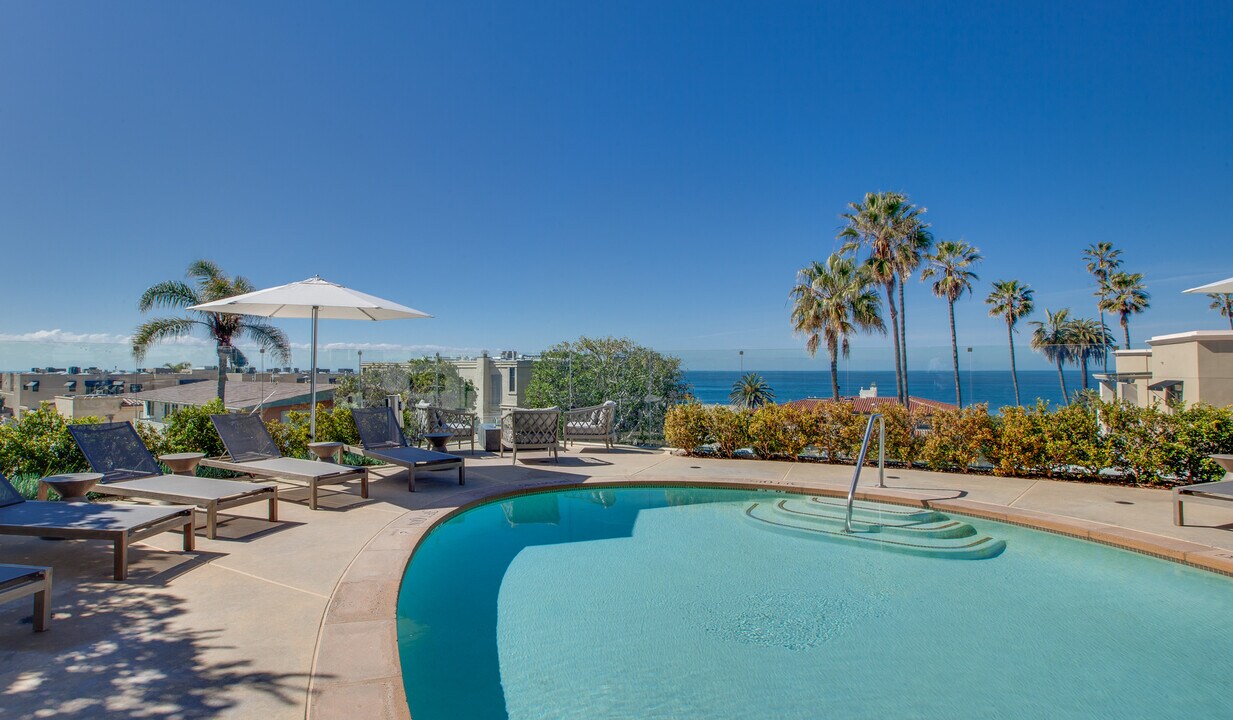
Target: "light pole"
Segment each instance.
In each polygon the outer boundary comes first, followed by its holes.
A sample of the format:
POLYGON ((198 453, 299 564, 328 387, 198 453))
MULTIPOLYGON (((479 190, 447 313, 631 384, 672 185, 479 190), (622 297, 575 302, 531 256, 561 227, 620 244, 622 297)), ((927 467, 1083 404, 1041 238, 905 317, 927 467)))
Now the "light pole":
POLYGON ((969 383, 968 402, 970 405, 973 401, 974 386, 973 383, 973 375, 972 371, 973 365, 973 348, 969 346, 966 350, 967 350, 969 365, 969 383))
POLYGON ((362 362, 363 350, 357 350, 357 355, 358 357, 357 364, 358 362, 357 373, 362 376, 362 362))
POLYGON ((743 375, 743 364, 744 350, 739 350, 738 352, 740 363, 740 371, 743 375))

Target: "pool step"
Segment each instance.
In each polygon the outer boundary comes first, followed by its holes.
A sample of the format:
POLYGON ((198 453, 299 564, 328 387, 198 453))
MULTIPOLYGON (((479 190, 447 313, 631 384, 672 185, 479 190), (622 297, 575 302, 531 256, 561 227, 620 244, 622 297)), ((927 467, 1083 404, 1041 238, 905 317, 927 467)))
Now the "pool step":
MULTIPOLYGON (((934 510, 919 508, 898 507, 884 504, 859 501, 853 503, 853 518, 862 518, 884 523, 891 522, 901 523, 930 522, 948 520, 948 516, 934 510)), ((846 500, 841 497, 815 497, 793 499, 793 502, 804 503, 820 512, 827 513, 838 513, 841 517, 846 511, 846 500)))
POLYGON ((960 532, 964 534, 938 536, 927 534, 939 527, 927 527, 913 535, 906 526, 889 526, 866 522, 853 522, 853 533, 844 532, 843 517, 799 512, 801 503, 808 505, 808 501, 782 500, 769 503, 752 503, 746 510, 746 517, 763 528, 793 536, 847 543, 887 551, 926 557, 953 559, 985 559, 995 557, 1005 549, 1006 543, 1002 540, 979 534, 969 525, 944 516, 944 520, 931 519, 925 526, 939 526, 955 523, 967 530, 948 529, 944 532, 960 532))
MULTIPOLYGON (((866 507, 859 513, 854 506, 853 529, 858 532, 871 533, 881 533, 891 536, 911 538, 957 538, 975 536, 977 532, 971 525, 933 511, 907 514, 895 512, 880 514, 874 509, 866 507)), ((775 513, 788 523, 802 525, 814 525, 831 530, 839 530, 844 528, 846 508, 843 504, 833 505, 829 503, 821 504, 802 499, 785 499, 772 504, 775 513)))

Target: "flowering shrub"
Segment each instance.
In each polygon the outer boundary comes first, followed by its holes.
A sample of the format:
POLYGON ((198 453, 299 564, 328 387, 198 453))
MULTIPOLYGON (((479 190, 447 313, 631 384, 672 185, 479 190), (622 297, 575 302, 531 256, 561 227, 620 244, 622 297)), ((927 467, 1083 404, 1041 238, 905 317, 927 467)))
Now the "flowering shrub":
MULTIPOLYGON (((996 416, 989 415, 984 404, 920 416, 892 403, 884 407, 887 459, 909 465, 921 463, 932 469, 968 472, 975 466, 989 462, 995 474, 1006 476, 1120 479, 1144 484, 1183 484, 1221 479, 1224 471, 1208 457, 1213 454, 1233 453, 1233 408, 1217 408, 1201 404, 1186 408, 1140 408, 1120 402, 1105 402, 1089 397, 1065 407, 1049 407, 1045 402, 1028 408, 1006 407, 996 416)), ((750 413, 686 403, 669 409, 664 429, 670 444, 694 454, 712 445, 715 453, 728 458, 744 447, 752 450, 760 457, 797 459, 809 448, 815 448, 827 462, 851 462, 858 450, 867 417, 856 413, 851 403, 824 402, 808 408, 795 405, 769 405, 750 413)))

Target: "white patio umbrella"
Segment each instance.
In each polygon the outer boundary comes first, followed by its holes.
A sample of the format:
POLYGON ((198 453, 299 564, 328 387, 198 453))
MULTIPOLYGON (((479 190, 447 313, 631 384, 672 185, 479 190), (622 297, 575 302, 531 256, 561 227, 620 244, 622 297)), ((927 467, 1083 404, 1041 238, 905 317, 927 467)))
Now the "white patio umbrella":
POLYGON ((1189 289, 1183 291, 1183 293, 1198 294, 1204 294, 1215 293, 1219 294, 1226 293, 1233 293, 1233 278, 1229 278, 1224 280, 1189 289))
POLYGON ((317 353, 318 319, 367 320, 375 321, 398 319, 431 318, 429 314, 329 282, 318 277, 305 280, 193 306, 188 309, 206 312, 237 314, 274 318, 311 318, 310 437, 315 441, 317 353))

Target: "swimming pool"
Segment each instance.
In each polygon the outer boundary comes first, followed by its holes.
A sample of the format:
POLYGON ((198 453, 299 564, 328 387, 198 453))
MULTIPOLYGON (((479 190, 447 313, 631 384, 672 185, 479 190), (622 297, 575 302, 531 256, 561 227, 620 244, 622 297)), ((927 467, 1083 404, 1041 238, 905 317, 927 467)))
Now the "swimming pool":
POLYGON ((1233 650, 1233 579, 1143 555, 1018 526, 861 502, 853 537, 833 530, 843 504, 833 499, 727 489, 629 487, 549 492, 499 500, 470 509, 437 527, 418 548, 405 574, 397 606, 400 656, 411 713, 418 720, 477 718, 1090 718, 1233 717, 1226 662, 1233 650))

